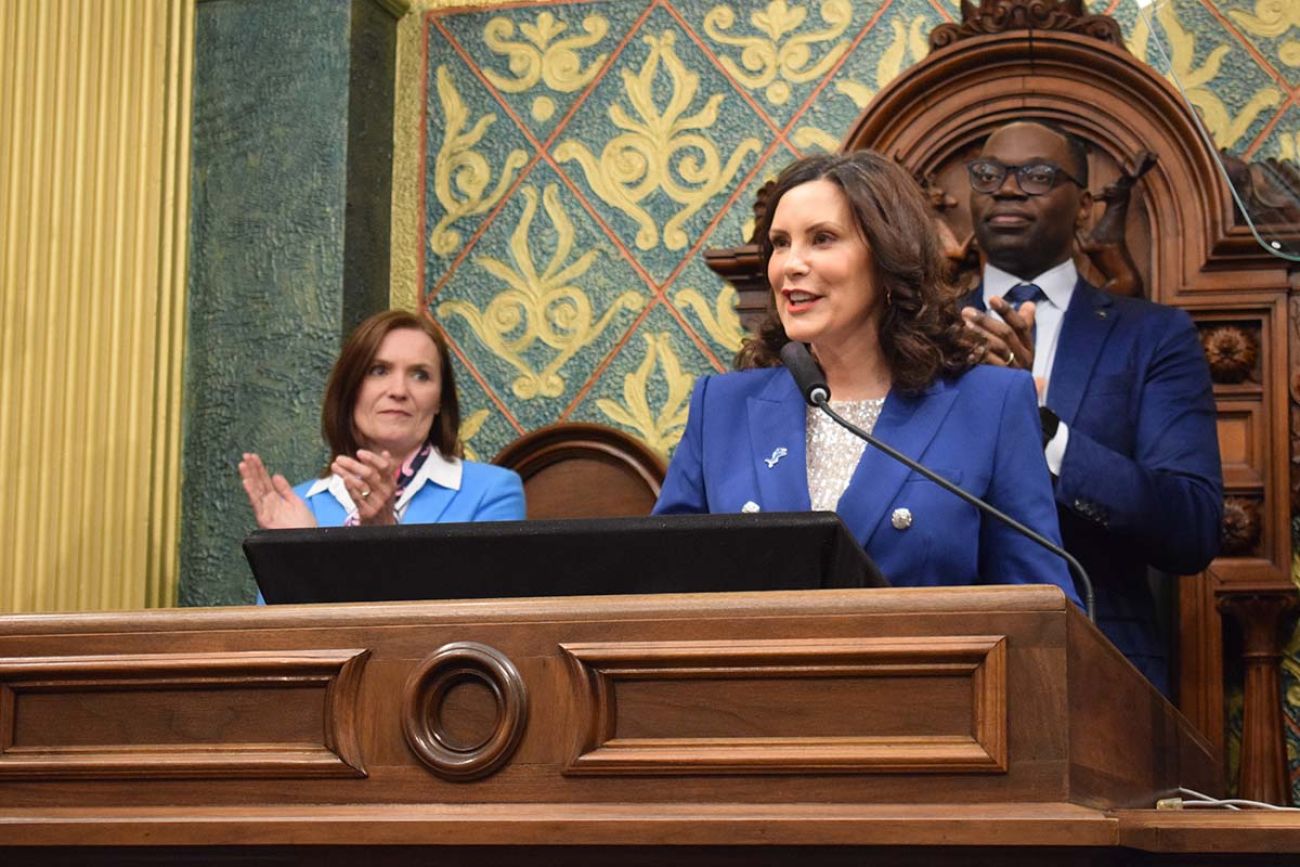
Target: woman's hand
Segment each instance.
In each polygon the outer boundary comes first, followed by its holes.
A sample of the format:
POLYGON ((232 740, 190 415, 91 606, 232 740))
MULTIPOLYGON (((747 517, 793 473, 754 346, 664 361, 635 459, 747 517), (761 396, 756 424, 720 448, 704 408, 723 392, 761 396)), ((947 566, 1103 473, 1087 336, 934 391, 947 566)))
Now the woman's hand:
POLYGON ((297 495, 283 475, 271 476, 257 454, 244 453, 239 465, 240 476, 259 527, 263 529, 288 529, 316 527, 316 522, 314 515, 303 499, 297 495))
POLYGON ((339 455, 331 466, 332 471, 343 479, 348 492, 357 508, 357 517, 359 525, 396 525, 396 484, 397 466, 387 450, 377 453, 363 449, 358 451, 355 458, 339 455))

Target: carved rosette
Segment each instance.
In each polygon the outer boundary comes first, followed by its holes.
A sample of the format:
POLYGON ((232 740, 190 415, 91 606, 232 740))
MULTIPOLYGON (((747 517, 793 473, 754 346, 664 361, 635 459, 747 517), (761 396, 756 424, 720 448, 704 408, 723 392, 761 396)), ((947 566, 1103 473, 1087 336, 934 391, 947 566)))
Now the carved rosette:
POLYGON ((494 648, 475 642, 454 642, 443 646, 424 660, 411 675, 404 688, 402 722, 405 739, 416 756, 439 776, 452 781, 466 781, 480 778, 495 771, 511 757, 523 734, 527 717, 527 698, 524 683, 517 669, 507 656, 494 648), (460 742, 450 734, 444 715, 444 700, 455 690, 468 684, 485 686, 495 701, 495 718, 487 730, 478 733, 471 743, 460 742))
POLYGON ((1106 16, 1085 14, 1081 0, 981 0, 978 8, 963 0, 963 21, 959 24, 944 24, 937 27, 930 34, 930 50, 937 50, 968 38, 1017 30, 1036 29, 1076 33, 1098 39, 1120 48, 1125 48, 1119 25, 1115 20, 1106 16))
POLYGON ((1226 497, 1224 503, 1224 512, 1221 530, 1221 556, 1246 556, 1255 552, 1262 535, 1262 526, 1259 503, 1254 500, 1241 497, 1226 497))
POLYGON ((1210 369, 1213 381, 1218 384, 1238 384, 1253 376, 1259 356, 1259 343, 1257 335, 1253 331, 1234 326, 1220 326, 1203 330, 1200 335, 1201 341, 1210 369))

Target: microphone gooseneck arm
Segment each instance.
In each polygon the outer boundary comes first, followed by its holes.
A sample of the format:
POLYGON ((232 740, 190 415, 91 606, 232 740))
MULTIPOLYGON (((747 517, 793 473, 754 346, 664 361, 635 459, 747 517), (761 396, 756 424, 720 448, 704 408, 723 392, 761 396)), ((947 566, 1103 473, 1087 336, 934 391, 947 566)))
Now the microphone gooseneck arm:
POLYGON ((1085 608, 1089 620, 1095 622, 1095 596, 1091 580, 1077 559, 1045 537, 993 506, 911 459, 887 444, 853 424, 830 408, 828 398, 820 389, 815 395, 813 403, 835 421, 871 445, 984 512, 1013 528, 1045 549, 1063 558, 1079 580, 1083 592, 1085 608))
POLYGON ((1055 543, 983 500, 973 495, 853 424, 834 411, 829 405, 830 392, 820 369, 802 343, 790 341, 782 349, 780 355, 783 363, 790 372, 806 401, 824 412, 837 423, 882 452, 1025 536, 1047 550, 1064 559, 1077 579, 1083 593, 1085 608, 1089 620, 1095 622, 1095 596, 1091 580, 1078 560, 1055 543))

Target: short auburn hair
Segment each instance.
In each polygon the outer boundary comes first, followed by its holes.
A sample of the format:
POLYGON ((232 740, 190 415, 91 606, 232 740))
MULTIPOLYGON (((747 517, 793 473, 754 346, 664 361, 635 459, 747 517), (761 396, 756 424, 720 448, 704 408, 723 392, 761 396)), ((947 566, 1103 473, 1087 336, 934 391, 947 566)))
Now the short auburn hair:
POLYGON ((434 342, 439 359, 441 393, 439 411, 433 419, 427 439, 445 457, 462 457, 463 449, 459 437, 459 407, 448 343, 442 333, 428 317, 401 310, 390 310, 373 315, 356 327, 347 338, 333 367, 326 385, 321 414, 321 433, 330 450, 330 462, 340 455, 354 455, 360 447, 353 426, 355 403, 362 383, 387 335, 398 330, 415 330, 425 334, 434 342))

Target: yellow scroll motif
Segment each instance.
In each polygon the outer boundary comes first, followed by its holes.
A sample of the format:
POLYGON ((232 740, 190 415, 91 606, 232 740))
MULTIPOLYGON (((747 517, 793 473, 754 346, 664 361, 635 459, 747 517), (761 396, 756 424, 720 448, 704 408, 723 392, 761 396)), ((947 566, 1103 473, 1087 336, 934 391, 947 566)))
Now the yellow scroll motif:
POLYGON ((719 192, 730 188, 744 158, 762 148, 761 140, 751 137, 742 141, 723 166, 714 141, 698 132, 714 126, 723 94, 710 95, 702 109, 693 115, 686 115, 699 90, 699 77, 686 68, 674 51, 675 34, 667 30, 659 37, 643 37, 651 52, 639 74, 625 69, 622 74, 626 95, 639 119, 633 119, 619 103, 612 104, 607 111, 614 124, 625 132, 607 142, 598 160, 582 142, 570 139, 562 143, 553 151, 559 161, 577 161, 589 185, 605 202, 627 214, 637 224, 636 245, 645 251, 659 244, 658 221, 639 204, 658 189, 681 207, 663 225, 663 242, 671 250, 683 249, 689 242, 682 225, 719 192), (671 94, 662 112, 654 100, 654 80, 662 63, 671 83, 671 94))
POLYGON ((679 441, 685 426, 689 410, 689 399, 695 376, 684 371, 673 349, 672 338, 668 332, 643 334, 647 345, 646 353, 641 363, 634 372, 624 375, 623 404, 609 399, 598 399, 595 404, 613 422, 636 431, 649 446, 665 455, 679 441), (650 406, 649 384, 657 362, 667 386, 667 397, 657 411, 650 406))
POLYGON ((470 441, 480 431, 490 414, 488 409, 483 408, 475 411, 462 421, 459 432, 459 438, 467 459, 476 461, 480 459, 476 450, 471 446, 470 441))
MULTIPOLYGON (((926 33, 932 22, 924 16, 914 16, 908 24, 899 16, 891 21, 893 37, 888 47, 882 52, 875 71, 875 89, 868 85, 849 79, 836 80, 834 87, 838 93, 850 99, 859 110, 864 109, 879 89, 884 87, 901 73, 909 57, 913 63, 923 59, 928 53, 928 41, 926 33)), ((802 126, 793 134, 792 141, 798 147, 804 149, 818 149, 831 152, 838 150, 839 142, 837 137, 826 131, 814 126, 802 126)))
MULTIPOLYGON (((592 80, 608 55, 599 54, 584 71, 579 51, 596 43, 608 33, 608 20, 599 15, 590 15, 583 20, 582 27, 586 34, 558 38, 568 27, 549 12, 542 12, 537 17, 535 24, 520 22, 519 30, 525 41, 514 41, 514 21, 505 17, 494 18, 484 27, 484 41, 493 52, 508 57, 509 70, 515 77, 509 78, 487 68, 482 71, 490 82, 503 91, 511 93, 524 92, 543 82, 548 89, 563 93, 572 93, 582 88, 592 80)), ((544 122, 554 115, 555 103, 549 96, 541 95, 533 100, 531 111, 536 120, 544 122)))
POLYGON ((1300 27, 1300 7, 1291 0, 1256 0, 1254 13, 1237 10, 1229 10, 1229 15, 1244 29, 1253 35, 1270 38, 1281 36, 1293 27, 1300 27))
MULTIPOLYGON (((1206 127, 1219 147, 1230 148, 1242 138, 1262 111, 1278 106, 1283 95, 1277 88, 1265 87, 1259 89, 1234 118, 1221 98, 1206 86, 1219 75, 1224 58, 1232 49, 1227 45, 1217 45, 1199 68, 1195 66, 1195 36, 1182 26, 1172 5, 1157 6, 1156 14, 1169 42, 1171 74, 1166 76, 1176 80, 1190 102, 1199 112, 1206 127)), ((1145 17, 1139 16, 1134 28, 1130 50, 1140 60, 1147 60, 1147 48, 1151 33, 1145 17)))
POLYGON ((679 307, 688 308, 694 312, 709 335, 716 343, 733 351, 738 350, 745 336, 739 317, 735 309, 736 289, 727 283, 718 294, 712 307, 702 293, 693 288, 684 288, 675 295, 675 302, 679 307))
POLYGON ((489 128, 496 120, 496 114, 482 114, 466 132, 470 112, 456 88, 445 65, 437 68, 437 89, 445 120, 443 141, 436 158, 434 168, 434 192, 445 213, 430 233, 429 242, 433 252, 443 256, 451 254, 460 246, 462 239, 460 233, 451 229, 452 224, 464 217, 483 214, 498 202, 514 179, 516 172, 528 161, 524 150, 514 149, 507 156, 495 188, 489 193, 492 171, 487 159, 472 148, 480 143, 489 128))
POLYGON ((598 338, 619 311, 641 309, 645 299, 631 290, 619 296, 599 320, 594 321, 591 300, 574 282, 589 270, 601 251, 592 249, 571 260, 575 238, 574 227, 558 199, 557 184, 549 184, 543 189, 543 204, 557 236, 556 250, 543 271, 538 272, 529 243, 537 204, 537 192, 527 184, 519 190, 524 200, 523 212, 511 238, 509 248, 514 267, 490 256, 477 256, 474 262, 509 288, 492 298, 483 312, 466 300, 448 300, 438 307, 440 317, 462 316, 485 346, 520 372, 512 384, 513 394, 522 399, 560 396, 565 388, 559 369, 582 348, 598 338), (540 370, 535 370, 523 355, 538 341, 559 352, 540 370))
POLYGON ((1278 149, 1277 158, 1285 160, 1289 160, 1293 162, 1300 162, 1300 132, 1291 133, 1289 132, 1282 135, 1278 141, 1278 149))
POLYGON ((719 5, 708 12, 703 21, 705 33, 716 42, 741 49, 740 65, 726 55, 718 55, 722 65, 745 86, 752 89, 765 88, 765 98, 774 105, 783 105, 789 100, 791 93, 790 83, 805 83, 823 77, 848 49, 847 40, 831 46, 819 61, 812 63, 812 47, 819 43, 829 43, 841 37, 853 19, 850 0, 821 0, 820 17, 829 26, 819 31, 796 33, 808 17, 805 6, 791 6, 784 0, 771 0, 764 10, 752 12, 748 20, 763 36, 736 36, 725 33, 735 24, 735 14, 729 6, 719 5))
MULTIPOLYGON (((1300 4, 1292 0, 1256 0, 1254 13, 1237 10, 1229 10, 1229 14, 1239 26, 1252 35, 1268 38, 1280 37, 1293 28, 1300 28, 1300 4)), ((1300 66, 1300 40, 1290 39, 1278 47, 1277 56, 1285 64, 1293 67, 1300 66)))

